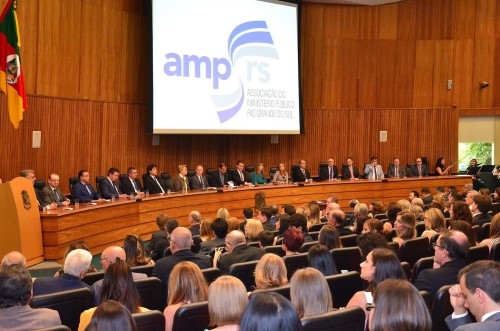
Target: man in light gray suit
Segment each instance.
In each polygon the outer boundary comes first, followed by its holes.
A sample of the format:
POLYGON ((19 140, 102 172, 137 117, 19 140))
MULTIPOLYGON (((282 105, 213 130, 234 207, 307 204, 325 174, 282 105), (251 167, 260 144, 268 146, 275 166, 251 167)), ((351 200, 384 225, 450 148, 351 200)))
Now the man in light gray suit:
POLYGON ((365 178, 368 179, 383 179, 384 177, 384 173, 382 167, 378 163, 378 159, 376 156, 372 156, 370 162, 371 163, 366 164, 364 170, 365 178))
POLYGON ((446 323, 451 331, 485 331, 500 330, 500 262, 485 260, 480 260, 463 268, 459 274, 460 284, 450 288, 450 302, 454 309, 454 313, 445 319, 446 323), (472 323, 467 311, 468 309, 478 322, 472 323))

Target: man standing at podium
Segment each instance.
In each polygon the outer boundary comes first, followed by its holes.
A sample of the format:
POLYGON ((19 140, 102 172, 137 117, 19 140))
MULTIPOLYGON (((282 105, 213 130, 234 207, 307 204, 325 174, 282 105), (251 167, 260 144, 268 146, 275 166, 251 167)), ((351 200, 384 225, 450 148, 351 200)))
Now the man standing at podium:
POLYGON ((55 203, 58 207, 70 205, 70 200, 63 195, 62 191, 58 187, 60 177, 54 173, 49 175, 48 180, 48 185, 43 188, 41 192, 42 199, 44 204, 47 205, 53 203, 55 203))

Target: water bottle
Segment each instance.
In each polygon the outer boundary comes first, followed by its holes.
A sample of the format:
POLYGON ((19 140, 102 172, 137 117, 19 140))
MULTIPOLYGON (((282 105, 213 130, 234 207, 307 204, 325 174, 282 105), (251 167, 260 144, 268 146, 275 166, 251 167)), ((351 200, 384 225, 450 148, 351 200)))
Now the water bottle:
POLYGON ((115 201, 115 197, 113 194, 111 198, 111 203, 114 203, 115 201))

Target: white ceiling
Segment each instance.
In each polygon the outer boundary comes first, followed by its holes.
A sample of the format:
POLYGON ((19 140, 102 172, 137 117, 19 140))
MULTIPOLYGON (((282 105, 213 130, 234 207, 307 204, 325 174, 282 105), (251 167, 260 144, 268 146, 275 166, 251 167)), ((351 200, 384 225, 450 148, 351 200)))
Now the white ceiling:
POLYGON ((302 0, 306 2, 326 3, 335 4, 356 5, 381 5, 389 3, 399 2, 403 0, 302 0))

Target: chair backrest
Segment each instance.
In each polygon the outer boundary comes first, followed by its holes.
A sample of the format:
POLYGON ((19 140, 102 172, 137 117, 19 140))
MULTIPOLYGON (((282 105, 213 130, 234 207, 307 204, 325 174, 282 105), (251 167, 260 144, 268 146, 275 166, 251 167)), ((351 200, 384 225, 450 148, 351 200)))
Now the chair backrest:
POLYGON ((472 233, 474 234, 474 238, 476 239, 476 242, 479 235, 480 229, 481 227, 478 225, 473 225, 472 228, 472 233))
POLYGON ((328 223, 316 223, 318 224, 314 224, 307 230, 312 232, 319 231, 320 231, 323 226, 327 224, 328 223))
POLYGON ((333 302, 333 307, 338 308, 347 306, 347 304, 354 294, 358 291, 362 290, 363 282, 360 277, 360 273, 356 271, 351 271, 349 272, 325 277, 329 287, 332 296, 333 302))
POLYGON ((447 330, 448 328, 445 322, 445 318, 453 312, 453 308, 450 302, 449 288, 453 285, 445 285, 439 289, 436 293, 432 303, 431 313, 432 323, 432 331, 438 331, 447 330))
POLYGON ((187 176, 189 177, 193 177, 196 173, 196 171, 194 170, 188 170, 187 172, 187 176))
POLYGON ((142 279, 136 280, 134 282, 138 291, 139 295, 141 299, 141 306, 142 306, 151 310, 156 310, 163 311, 166 306, 166 298, 163 297, 163 287, 162 283, 160 279, 156 277, 150 277, 142 279))
POLYGON ((182 306, 176 311, 174 315, 173 326, 172 331, 203 331, 208 328, 210 321, 208 310, 208 301, 203 302, 187 304, 182 306))
POLYGON ((420 237, 425 230, 425 223, 423 222, 417 222, 415 226, 415 228, 417 233, 417 237, 420 237))
MULTIPOLYGON (((290 176, 293 176, 294 170, 295 169, 300 168, 300 165, 298 164, 293 164, 291 165, 290 176)), ((296 179, 292 177, 291 180, 293 181, 297 180, 296 179)))
POLYGON ((98 271, 100 272, 87 273, 83 279, 82 280, 82 281, 91 286, 92 285, 97 281, 98 281, 104 278, 104 272, 102 271, 98 271))
POLYGON ((99 193, 100 193, 100 183, 104 181, 106 178, 106 176, 96 176, 96 188, 99 193))
POLYGON ((427 237, 419 237, 407 240, 401 244, 399 258, 400 256, 400 261, 405 261, 409 263, 412 268, 415 262, 422 258, 427 257, 429 241, 427 237))
POLYGON ((73 185, 74 185, 79 182, 79 177, 69 177, 69 186, 71 194, 72 194, 73 190, 73 185))
POLYGON ((412 269, 409 264, 409 263, 405 261, 401 261, 400 264, 405 274, 407 279, 410 280, 411 278, 412 273, 412 269))
POLYGON ((272 180, 272 179, 277 171, 278 171, 278 167, 276 166, 272 166, 270 167, 269 176, 271 180, 272 180))
POLYGON ((255 170, 255 166, 253 165, 246 165, 245 167, 245 171, 248 173, 253 173, 255 170))
POLYGON ((247 262, 244 262, 232 264, 229 269, 229 274, 241 280, 245 286, 248 291, 252 291, 255 287, 254 271, 258 261, 251 261, 247 262))
POLYGON ((413 284, 421 271, 427 269, 431 269, 433 268, 434 258, 432 255, 431 257, 427 257, 419 259, 414 265, 412 271, 412 276, 411 280, 413 284))
POLYGON ((300 253, 302 254, 290 255, 286 256, 286 254, 283 258, 284 262, 287 269, 287 275, 288 279, 291 279, 296 270, 304 268, 309 267, 308 254, 306 253, 300 253))
POLYGON ((489 237, 490 228, 491 226, 491 222, 487 222, 482 225, 479 231, 477 238, 477 242, 480 242, 485 239, 489 237))
POLYGON ((358 235, 356 234, 350 234, 352 235, 348 235, 340 236, 341 244, 342 242, 342 247, 355 247, 359 244, 357 244, 357 239, 358 235))
POLYGON ((485 245, 480 245, 482 246, 476 246, 470 247, 468 252, 466 256, 466 262, 469 264, 479 260, 488 260, 490 256, 489 248, 485 245))
POLYGON ((47 328, 41 329, 36 329, 39 331, 71 331, 71 329, 65 325, 57 325, 59 326, 55 326, 47 328))
MULTIPOLYGON (((328 163, 326 162, 320 162, 318 166, 318 174, 321 174, 323 168, 324 170, 324 168, 328 169, 328 163)), ((328 170, 325 171, 328 173, 328 170)))
POLYGON ((497 214, 500 210, 500 203, 498 202, 494 202, 493 204, 492 202, 491 210, 493 215, 497 214))
POLYGON ((172 190, 173 188, 173 180, 171 174, 168 172, 164 172, 160 174, 160 175, 164 182, 165 187, 172 190))
POLYGON ((331 250, 333 258, 337 267, 339 274, 343 270, 360 272, 361 254, 358 247, 346 247, 342 248, 338 248, 331 250))
POLYGON ((396 255, 399 259, 400 248, 398 243, 393 241, 389 241, 391 242, 388 242, 389 249, 391 249, 396 255))
POLYGON ((277 255, 281 257, 285 256, 285 252, 282 247, 282 245, 276 245, 272 246, 268 246, 264 247, 264 252, 267 253, 272 253, 277 255))
POLYGON ((385 213, 382 213, 374 215, 374 218, 381 220, 387 219, 387 215, 385 213))
POLYGON ((319 244, 318 243, 318 241, 315 241, 311 242, 303 243, 299 250, 300 253, 308 253, 309 249, 315 245, 319 244))
POLYGON ((500 242, 492 246, 490 253, 490 260, 492 260, 500 262, 500 242))
POLYGON ((424 291, 419 291, 419 292, 425 303, 429 311, 429 313, 431 313, 432 305, 432 299, 429 293, 430 292, 424 291))
POLYGON ((321 231, 312 231, 307 233, 311 236, 312 239, 316 241, 317 239, 318 241, 319 236, 319 232, 321 231))
POLYGON ((247 245, 252 247, 256 247, 258 248, 260 247, 260 243, 259 241, 255 241, 253 242, 248 242, 247 245))
POLYGON ((201 270, 204 277, 208 284, 209 285, 214 281, 220 276, 221 276, 221 272, 220 269, 216 268, 206 268, 208 269, 203 269, 201 270))
POLYGON ((42 190, 46 185, 46 181, 43 179, 36 179, 34 185, 35 189, 42 190))
POLYGON ((320 315, 308 317, 301 319, 302 327, 303 331, 342 331, 346 330, 355 331, 363 331, 365 327, 365 314, 362 308, 358 307, 350 307, 341 310, 333 311, 320 315))
POLYGON ((285 285, 283 286, 270 288, 264 289, 260 289, 252 291, 249 296, 249 300, 257 293, 268 293, 275 292, 280 294, 289 300, 291 300, 290 293, 290 287, 289 285, 285 285))
POLYGON ((440 234, 438 232, 431 237, 429 241, 428 256, 434 256, 434 242, 435 244, 440 234))
POLYGON ((146 264, 148 265, 137 266, 131 267, 131 271, 137 273, 143 273, 147 275, 149 277, 151 277, 153 269, 154 269, 154 265, 150 264, 146 264))
POLYGON ((132 316, 135 321, 137 327, 137 331, 165 331, 165 318, 162 312, 155 310, 145 312, 137 313, 132 314, 132 316))
POLYGON ((66 325, 72 330, 77 330, 80 320, 80 316, 83 311, 92 307, 93 307, 93 294, 89 288, 82 288, 78 289, 54 293, 42 295, 34 296, 31 299, 30 306, 33 308, 49 308, 58 311, 62 324, 66 325))

